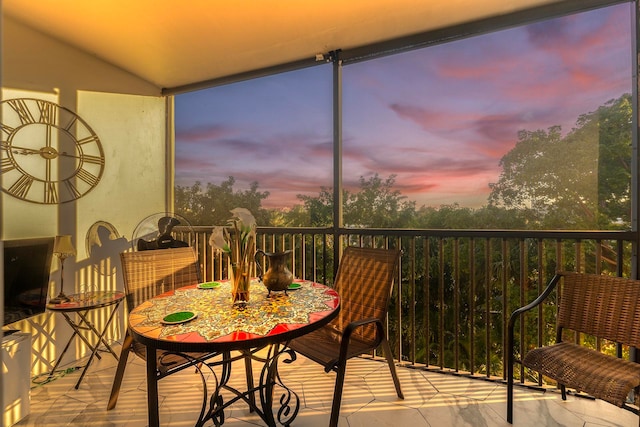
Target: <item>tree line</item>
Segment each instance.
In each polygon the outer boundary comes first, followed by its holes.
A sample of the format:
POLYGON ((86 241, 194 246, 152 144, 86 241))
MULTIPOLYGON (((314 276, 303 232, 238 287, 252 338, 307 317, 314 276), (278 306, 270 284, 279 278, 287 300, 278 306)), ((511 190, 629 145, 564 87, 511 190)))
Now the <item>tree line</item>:
MULTIPOLYGON (((496 183, 489 183, 490 193, 486 205, 479 208, 467 208, 455 203, 437 207, 419 206, 395 189, 396 175, 382 177, 376 174, 367 179, 360 177, 359 188, 354 191, 343 190, 344 225, 363 228, 518 229, 620 229, 630 228, 632 139, 631 130, 632 101, 630 93, 607 102, 596 110, 580 116, 571 130, 564 133, 558 124, 545 129, 519 131, 514 147, 500 159, 501 172, 496 183)), ((197 225, 220 225, 226 223, 231 209, 241 207, 250 209, 260 225, 290 227, 305 226, 324 227, 332 225, 333 205, 333 188, 321 186, 317 195, 297 195, 299 203, 287 210, 263 208, 262 204, 269 196, 269 192, 260 190, 258 182, 253 182, 247 190, 235 189, 235 178, 231 176, 219 184, 197 182, 190 186, 175 186, 175 211, 197 225)))

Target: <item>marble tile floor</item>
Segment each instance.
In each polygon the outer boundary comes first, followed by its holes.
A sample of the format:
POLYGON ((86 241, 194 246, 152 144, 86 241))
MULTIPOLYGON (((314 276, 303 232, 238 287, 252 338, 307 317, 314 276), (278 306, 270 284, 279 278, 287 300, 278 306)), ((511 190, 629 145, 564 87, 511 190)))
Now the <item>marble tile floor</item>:
MULTIPOLYGON (((407 368, 398 368, 405 399, 398 399, 386 365, 378 361, 360 358, 349 361, 339 423, 340 427, 408 426, 415 427, 466 426, 510 426, 506 421, 506 386, 492 382, 407 368)), ((21 427, 64 426, 109 427, 138 427, 147 425, 145 363, 134 355, 129 356, 127 369, 116 408, 108 412, 106 407, 117 362, 105 353, 102 360, 93 362, 78 390, 74 388, 81 371, 71 372, 43 385, 33 385, 30 414, 15 425, 21 427)), ((604 426, 638 426, 638 417, 632 413, 603 402, 571 396, 564 403, 557 392, 542 392, 516 387, 514 427, 565 426, 587 427, 604 426)), ((335 373, 326 374, 320 366, 299 357, 292 365, 281 364, 280 374, 284 382, 298 393, 302 407, 292 427, 323 427, 328 425, 335 373)), ((188 369, 159 381, 161 426, 193 426, 200 409, 202 390, 200 378, 193 370, 188 369)), ((247 427, 265 425, 258 416, 249 412, 245 404, 236 401, 225 414, 224 426, 247 427)), ((241 363, 232 374, 231 383, 241 386, 244 381, 244 369, 241 363)), ((255 374, 259 375, 259 367, 254 367, 255 374)))

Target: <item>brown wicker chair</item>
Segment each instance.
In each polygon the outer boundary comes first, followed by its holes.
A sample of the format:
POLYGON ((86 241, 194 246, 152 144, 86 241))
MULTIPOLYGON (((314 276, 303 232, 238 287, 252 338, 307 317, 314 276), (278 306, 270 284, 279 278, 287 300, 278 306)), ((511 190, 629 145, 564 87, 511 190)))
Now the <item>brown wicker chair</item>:
POLYGON ((330 422, 331 427, 337 427, 347 360, 351 358, 373 350, 381 346, 392 376, 398 397, 404 399, 390 347, 386 337, 384 328, 392 286, 398 271, 400 251, 394 250, 348 247, 341 259, 334 286, 341 298, 341 306, 339 316, 325 327, 291 341, 288 346, 298 353, 322 365, 326 372, 337 371, 330 422))
MULTIPOLYGON (((121 258, 128 311, 145 301, 159 294, 184 286, 196 284, 201 282, 200 270, 194 250, 190 247, 177 248, 121 253, 121 258)), ((127 330, 123 343, 116 373, 114 379, 107 409, 113 409, 116 405, 130 350, 141 358, 146 359, 146 347, 134 341, 127 330)), ((197 362, 187 362, 184 358, 174 355, 164 355, 165 351, 157 350, 158 366, 158 380, 193 365, 197 362)), ((218 355, 215 353, 189 354, 201 360, 218 355)))
POLYGON ((635 406, 640 405, 640 364, 602 353, 594 349, 571 342, 563 341, 563 331, 570 330, 631 347, 640 348, 640 280, 635 280, 604 275, 561 272, 556 274, 541 295, 530 304, 515 311, 511 316, 508 327, 507 380, 507 419, 510 424, 513 420, 513 396, 514 326, 523 313, 537 306, 549 296, 559 282, 563 282, 560 290, 555 344, 533 349, 527 352, 521 362, 523 366, 539 372, 543 375, 557 381, 562 393, 562 399, 566 401, 566 387, 571 388, 637 413, 637 409, 626 404, 630 392, 634 390, 635 406))

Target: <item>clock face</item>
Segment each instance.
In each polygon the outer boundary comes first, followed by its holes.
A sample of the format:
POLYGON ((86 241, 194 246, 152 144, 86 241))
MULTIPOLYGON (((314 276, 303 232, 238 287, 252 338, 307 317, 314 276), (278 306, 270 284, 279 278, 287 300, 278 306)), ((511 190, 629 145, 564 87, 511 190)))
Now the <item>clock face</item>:
POLYGON ((104 168, 104 153, 99 138, 84 120, 71 111, 54 103, 38 99, 20 98, 0 102, 1 113, 0 132, 2 137, 0 149, 0 172, 3 191, 19 199, 42 204, 54 204, 63 203, 78 199, 93 189, 101 179, 104 168))

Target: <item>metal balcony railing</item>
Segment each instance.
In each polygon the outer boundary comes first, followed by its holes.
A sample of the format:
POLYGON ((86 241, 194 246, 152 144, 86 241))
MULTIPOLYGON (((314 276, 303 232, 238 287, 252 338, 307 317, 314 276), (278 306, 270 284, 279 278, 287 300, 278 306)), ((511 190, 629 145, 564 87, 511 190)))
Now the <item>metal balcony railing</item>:
MULTIPOLYGON (((340 229, 336 234, 332 228, 300 228, 258 227, 257 247, 268 252, 292 249, 289 267, 296 277, 332 285, 340 246, 399 247, 403 250, 400 273, 393 292, 387 327, 390 341, 396 358, 404 365, 500 380, 506 379, 506 325, 513 310, 531 301, 539 294, 556 271, 566 270, 631 277, 633 247, 638 238, 635 231, 547 231, 362 229, 340 229)), ((517 350, 522 351, 555 340, 555 299, 551 300, 534 314, 520 321, 516 339, 517 350)), ((177 229, 178 237, 197 249, 206 280, 215 280, 226 277, 226 257, 214 252, 208 244, 211 227, 197 227, 193 230, 177 229)), ((594 346, 625 357, 629 350, 612 343, 593 342, 594 346)), ((542 385, 542 378, 519 369, 520 381, 534 381, 542 385)))

